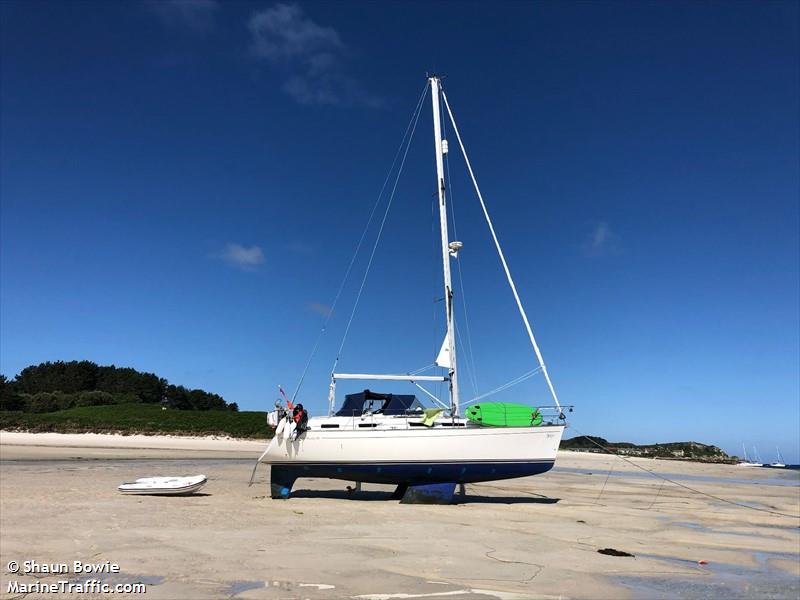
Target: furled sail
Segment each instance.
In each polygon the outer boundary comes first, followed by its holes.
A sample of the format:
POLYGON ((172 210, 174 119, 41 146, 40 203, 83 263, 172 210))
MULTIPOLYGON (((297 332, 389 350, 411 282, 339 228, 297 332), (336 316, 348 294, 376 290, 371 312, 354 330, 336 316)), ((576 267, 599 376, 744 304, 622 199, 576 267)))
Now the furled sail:
POLYGON ((448 338, 446 335, 443 342, 439 353, 436 359, 435 364, 440 367, 451 369, 452 367, 452 363, 450 357, 450 352, 448 338))

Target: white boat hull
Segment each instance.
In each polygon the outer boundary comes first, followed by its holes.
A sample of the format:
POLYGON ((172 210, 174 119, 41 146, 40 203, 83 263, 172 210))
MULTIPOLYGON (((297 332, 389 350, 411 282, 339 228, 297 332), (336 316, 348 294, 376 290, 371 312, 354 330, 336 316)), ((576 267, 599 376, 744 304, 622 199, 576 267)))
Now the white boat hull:
POLYGON ((300 477, 317 477, 402 485, 421 485, 435 483, 464 483, 505 479, 540 474, 552 468, 564 429, 563 425, 512 428, 467 426, 444 426, 440 423, 431 428, 383 428, 377 427, 324 429, 312 419, 311 428, 296 439, 292 435, 273 438, 260 460, 272 466, 272 496, 278 498, 288 496, 295 480, 300 477))
POLYGON ((196 475, 198 476, 178 477, 151 477, 141 478, 131 482, 127 482, 118 486, 118 491, 124 494, 141 495, 181 495, 194 493, 201 488, 207 483, 207 479, 205 475, 196 475))

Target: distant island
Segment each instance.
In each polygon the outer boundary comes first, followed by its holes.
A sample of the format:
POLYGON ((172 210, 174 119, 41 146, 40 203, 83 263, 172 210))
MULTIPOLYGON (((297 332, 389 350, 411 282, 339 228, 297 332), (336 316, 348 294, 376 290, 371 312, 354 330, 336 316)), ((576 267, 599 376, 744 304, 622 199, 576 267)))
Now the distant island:
POLYGON ((676 442, 639 445, 627 442, 610 442, 601 437, 593 436, 580 436, 562 440, 559 449, 586 452, 606 453, 606 448, 620 455, 662 459, 695 461, 721 463, 730 463, 738 461, 737 457, 727 455, 721 448, 696 442, 676 442))
POLYGON ((228 403, 220 395, 200 389, 189 389, 181 385, 175 385, 153 373, 141 372, 129 367, 102 366, 90 361, 48 362, 26 367, 12 381, 0 374, 0 429, 38 432, 203 435, 224 435, 247 438, 269 438, 265 412, 239 412, 236 402, 228 403))
POLYGON ((66 362, 62 361, 48 362, 26 367, 11 381, 0 374, 0 410, 46 413, 78 406, 90 406, 133 403, 158 404, 171 408, 186 410, 238 410, 236 403, 228 403, 219 395, 199 389, 188 389, 183 386, 170 384, 167 380, 152 373, 138 371, 132 368, 100 365, 87 360, 66 362))

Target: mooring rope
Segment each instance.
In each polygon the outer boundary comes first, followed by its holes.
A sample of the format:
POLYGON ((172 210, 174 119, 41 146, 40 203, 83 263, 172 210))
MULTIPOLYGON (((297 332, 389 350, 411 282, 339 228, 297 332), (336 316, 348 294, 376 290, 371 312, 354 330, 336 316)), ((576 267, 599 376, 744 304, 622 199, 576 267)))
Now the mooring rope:
POLYGON ((649 470, 639 465, 610 449, 595 441, 591 437, 572 426, 569 427, 599 448, 633 466, 655 477, 697 494, 711 498, 718 501, 738 507, 795 519, 800 519, 800 515, 791 514, 764 508, 759 508, 742 503, 726 499, 697 489, 674 480, 649 470))

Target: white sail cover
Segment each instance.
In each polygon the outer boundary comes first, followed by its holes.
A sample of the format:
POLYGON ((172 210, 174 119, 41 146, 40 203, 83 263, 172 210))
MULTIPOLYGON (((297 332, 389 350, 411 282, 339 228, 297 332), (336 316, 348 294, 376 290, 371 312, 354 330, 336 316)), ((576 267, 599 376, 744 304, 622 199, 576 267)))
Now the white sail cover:
POLYGON ((435 364, 440 367, 451 369, 452 367, 452 363, 450 357, 450 352, 449 347, 448 338, 446 335, 443 342, 439 353, 436 359, 435 364))

